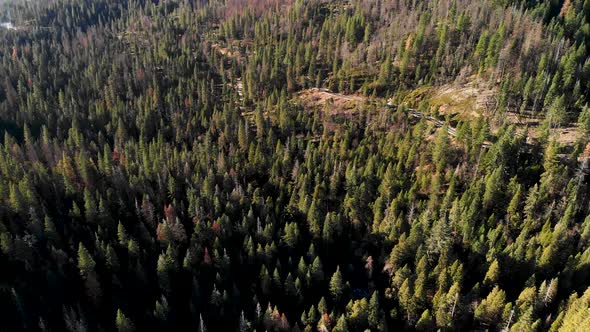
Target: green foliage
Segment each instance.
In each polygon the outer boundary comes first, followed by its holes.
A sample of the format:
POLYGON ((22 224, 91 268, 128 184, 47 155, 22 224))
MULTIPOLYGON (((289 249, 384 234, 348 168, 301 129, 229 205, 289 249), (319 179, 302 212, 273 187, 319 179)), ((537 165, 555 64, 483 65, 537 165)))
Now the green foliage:
POLYGON ((78 267, 79 269, 81 274, 88 274, 94 272, 94 271, 96 264, 94 260, 86 248, 82 243, 79 243, 78 250, 78 267))
POLYGON ((580 296, 573 294, 568 300, 568 301, 564 316, 559 319, 552 325, 552 329, 557 329, 560 331, 577 331, 582 330, 590 326, 590 316, 588 313, 590 306, 590 289, 588 289, 580 296))
POLYGON ((339 266, 332 276, 330 280, 329 287, 332 298, 335 303, 339 302, 340 299, 343 294, 343 282, 342 277, 339 266))
POLYGON ((337 321, 336 325, 335 326, 332 330, 334 332, 347 332, 349 331, 345 316, 343 314, 337 321))
POLYGON ((501 273, 499 264, 497 259, 495 259, 490 265, 487 272, 486 273, 484 279, 484 284, 490 286, 496 285, 500 277, 500 273, 501 273))
POLYGON ((126 317, 120 309, 118 309, 116 314, 116 318, 115 323, 118 331, 121 332, 131 332, 135 331, 135 327, 130 319, 126 317))
POLYGON ((499 323, 506 301, 506 295, 504 291, 497 286, 492 289, 492 290, 485 299, 482 300, 475 310, 475 318, 479 320, 483 323, 490 325, 495 325, 499 323))
POLYGON ((376 1, 130 1, 77 1, 0 2, 0 20, 13 20, 18 29, 0 29, 0 261, 4 271, 2 302, 4 330, 118 330, 276 331, 325 329, 334 331, 441 330, 584 330, 587 288, 590 284, 590 231, 588 181, 583 165, 577 164, 590 135, 589 90, 590 1, 454 1, 448 2, 376 1), (489 112, 455 114, 428 104, 429 94, 457 85, 467 91, 484 87, 494 91, 489 112), (513 124, 515 111, 522 122, 545 125, 537 140, 526 137, 522 124, 513 124), (554 136, 564 131, 580 133, 575 146, 563 146, 554 136))

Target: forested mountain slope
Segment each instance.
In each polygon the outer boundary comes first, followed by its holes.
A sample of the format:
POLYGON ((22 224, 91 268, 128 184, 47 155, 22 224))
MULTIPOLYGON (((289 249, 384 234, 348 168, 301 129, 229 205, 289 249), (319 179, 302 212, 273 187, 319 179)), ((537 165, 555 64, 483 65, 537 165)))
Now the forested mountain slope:
POLYGON ((421 330, 583 331, 590 329, 590 220, 589 213, 590 110, 586 107, 590 82, 590 1, 370 0, 366 1, 280 0, 75 0, 29 1, 0 1, 0 29, 0 208, 0 330, 83 331, 183 330, 210 331, 372 331, 421 330), (484 103, 472 104, 485 92, 484 103))

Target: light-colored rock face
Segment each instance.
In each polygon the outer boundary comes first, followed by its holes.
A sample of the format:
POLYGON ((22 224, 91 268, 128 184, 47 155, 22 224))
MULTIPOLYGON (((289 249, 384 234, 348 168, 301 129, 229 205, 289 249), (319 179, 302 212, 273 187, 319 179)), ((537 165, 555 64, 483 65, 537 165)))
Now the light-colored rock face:
POLYGON ((0 28, 2 28, 10 30, 16 30, 16 26, 15 26, 10 22, 3 22, 1 23, 0 24, 0 28))

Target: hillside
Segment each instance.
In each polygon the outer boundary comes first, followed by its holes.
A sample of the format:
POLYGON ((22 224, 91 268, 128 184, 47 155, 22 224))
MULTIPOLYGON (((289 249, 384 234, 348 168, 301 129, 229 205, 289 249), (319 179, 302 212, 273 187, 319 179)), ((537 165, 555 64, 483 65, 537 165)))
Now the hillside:
POLYGON ((590 181, 590 94, 590 0, 449 0, 425 1, 387 0, 62 0, 42 1, 0 0, 0 289, 0 331, 401 331, 590 331, 590 181))

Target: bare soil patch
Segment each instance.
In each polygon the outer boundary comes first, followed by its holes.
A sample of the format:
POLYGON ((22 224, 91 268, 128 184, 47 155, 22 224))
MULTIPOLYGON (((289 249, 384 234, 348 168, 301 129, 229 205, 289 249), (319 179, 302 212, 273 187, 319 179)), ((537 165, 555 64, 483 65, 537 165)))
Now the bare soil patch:
POLYGON ((475 118, 482 116, 483 114, 494 110, 496 106, 496 102, 497 88, 491 85, 478 79, 473 79, 466 83, 453 83, 445 85, 432 89, 430 99, 431 109, 442 115, 449 115, 464 119, 475 118))
POLYGON ((306 109, 315 110, 322 110, 332 115, 344 115, 357 112, 359 107, 368 102, 368 97, 357 95, 346 95, 329 91, 331 90, 320 88, 311 88, 298 93, 296 97, 306 109))

